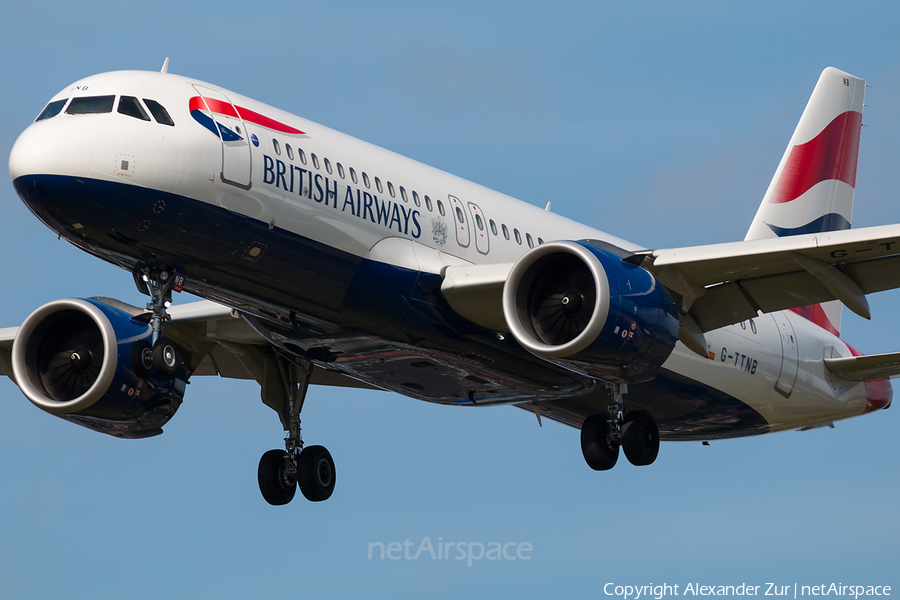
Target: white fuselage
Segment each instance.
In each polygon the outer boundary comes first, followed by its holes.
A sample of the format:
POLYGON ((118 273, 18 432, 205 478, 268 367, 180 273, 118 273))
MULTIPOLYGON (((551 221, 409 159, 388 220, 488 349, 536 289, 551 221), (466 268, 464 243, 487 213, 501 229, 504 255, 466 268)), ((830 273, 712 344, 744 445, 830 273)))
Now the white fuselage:
MULTIPOLYGON (((84 96, 125 95, 156 100, 169 110, 176 126, 168 126, 118 113, 72 115, 64 113, 32 124, 20 137, 9 160, 12 179, 27 175, 60 175, 127 184, 183 197, 245 217, 333 249, 334 253, 439 276, 446 265, 512 263, 540 243, 558 240, 596 239, 631 252, 642 248, 608 234, 216 86, 178 76, 158 73, 122 72, 91 76, 60 92, 53 100, 84 96), (240 140, 222 141, 192 115, 189 106, 206 108, 198 111, 239 134, 240 140), (233 104, 243 116, 252 113, 269 119, 245 119, 215 109, 214 101, 233 104)), ((770 431, 817 426, 867 411, 867 384, 835 380, 824 366, 823 358, 852 355, 845 342, 793 312, 779 312, 706 333, 710 354, 704 359, 679 344, 662 368, 736 398, 763 416, 770 431)), ((251 299, 208 294, 213 299, 253 312, 251 299)), ((248 238, 246 266, 252 270, 255 256, 267 248, 248 238)), ((207 225, 202 222, 184 222, 185 237, 207 225)), ((136 214, 134 227, 152 226, 152 218, 136 214)), ((108 259, 94 246, 86 249, 108 259)), ((310 314, 310 322, 327 318, 310 314)))

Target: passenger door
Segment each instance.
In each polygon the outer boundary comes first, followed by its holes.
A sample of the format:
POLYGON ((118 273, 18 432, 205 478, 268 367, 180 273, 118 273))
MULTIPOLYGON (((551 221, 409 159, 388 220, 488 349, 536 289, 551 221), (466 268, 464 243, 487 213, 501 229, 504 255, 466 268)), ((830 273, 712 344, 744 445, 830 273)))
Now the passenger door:
POLYGON ((222 165, 221 178, 223 182, 245 189, 251 189, 251 159, 249 137, 245 124, 241 118, 239 112, 227 97, 220 91, 205 87, 193 85, 200 95, 210 116, 216 124, 222 146, 222 165))
POLYGON ((789 319, 786 311, 770 313, 777 325, 782 344, 782 367, 774 389, 786 397, 790 396, 798 374, 799 358, 799 347, 794 329, 789 319))

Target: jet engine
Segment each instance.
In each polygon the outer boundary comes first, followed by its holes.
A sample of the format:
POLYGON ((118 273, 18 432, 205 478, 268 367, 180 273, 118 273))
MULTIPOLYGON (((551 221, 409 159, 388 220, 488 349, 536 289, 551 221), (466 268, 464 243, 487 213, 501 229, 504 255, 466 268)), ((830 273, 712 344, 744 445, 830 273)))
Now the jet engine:
POLYGON ((504 286, 502 301, 504 317, 515 339, 527 350, 538 356, 579 369, 594 376, 621 383, 634 383, 654 378, 659 367, 670 355, 677 339, 679 320, 676 304, 666 290, 649 271, 626 261, 612 252, 586 242, 560 241, 541 245, 525 254, 513 267, 504 286))
POLYGON ((150 326, 127 313, 97 300, 64 299, 51 302, 35 310, 19 328, 13 345, 11 358, 14 380, 28 399, 42 410, 97 431, 124 438, 141 438, 160 434, 162 426, 173 416, 183 398, 187 378, 183 374, 165 375, 147 365, 152 332, 150 326))

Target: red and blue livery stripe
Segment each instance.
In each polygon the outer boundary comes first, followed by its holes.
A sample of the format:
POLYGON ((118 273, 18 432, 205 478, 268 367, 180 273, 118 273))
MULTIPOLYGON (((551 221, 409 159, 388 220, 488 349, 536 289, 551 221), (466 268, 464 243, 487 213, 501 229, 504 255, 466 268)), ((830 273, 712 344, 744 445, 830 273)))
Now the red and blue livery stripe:
POLYGON ((231 104, 231 103, 207 97, 195 96, 189 99, 189 110, 192 117, 200 124, 225 141, 239 140, 243 138, 230 129, 219 123, 205 113, 208 111, 214 114, 241 119, 245 122, 254 124, 286 135, 307 135, 303 131, 249 109, 231 104))

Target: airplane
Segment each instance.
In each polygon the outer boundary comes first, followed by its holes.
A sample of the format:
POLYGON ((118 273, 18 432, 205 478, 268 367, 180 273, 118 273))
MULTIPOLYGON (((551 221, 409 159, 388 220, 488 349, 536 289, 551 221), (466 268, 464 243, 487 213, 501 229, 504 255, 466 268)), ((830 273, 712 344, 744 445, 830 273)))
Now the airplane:
POLYGON ((743 241, 681 248, 645 248, 529 204, 209 83, 168 73, 168 58, 160 72, 120 71, 85 77, 56 94, 15 142, 9 161, 10 177, 20 198, 41 222, 75 247, 129 272, 149 303, 139 308, 111 298, 60 299, 38 307, 20 326, 0 329, 0 368, 40 410, 99 432, 128 439, 158 435, 182 402, 192 375, 257 380, 262 402, 276 412, 285 432, 284 447, 264 453, 257 469, 261 495, 271 505, 289 504, 298 488, 309 501, 326 501, 333 493, 337 471, 327 448, 303 443, 300 415, 310 385, 387 390, 428 402, 465 406, 511 405, 579 430, 583 458, 594 471, 610 470, 623 450, 628 461, 641 467, 655 462, 661 441, 703 441, 813 428, 891 406, 891 377, 900 374, 900 353, 865 356, 839 338, 842 306, 870 319, 866 294, 900 287, 900 224, 850 230, 866 81, 831 67, 823 71, 743 241), (184 291, 203 299, 173 306, 173 294, 184 291))

